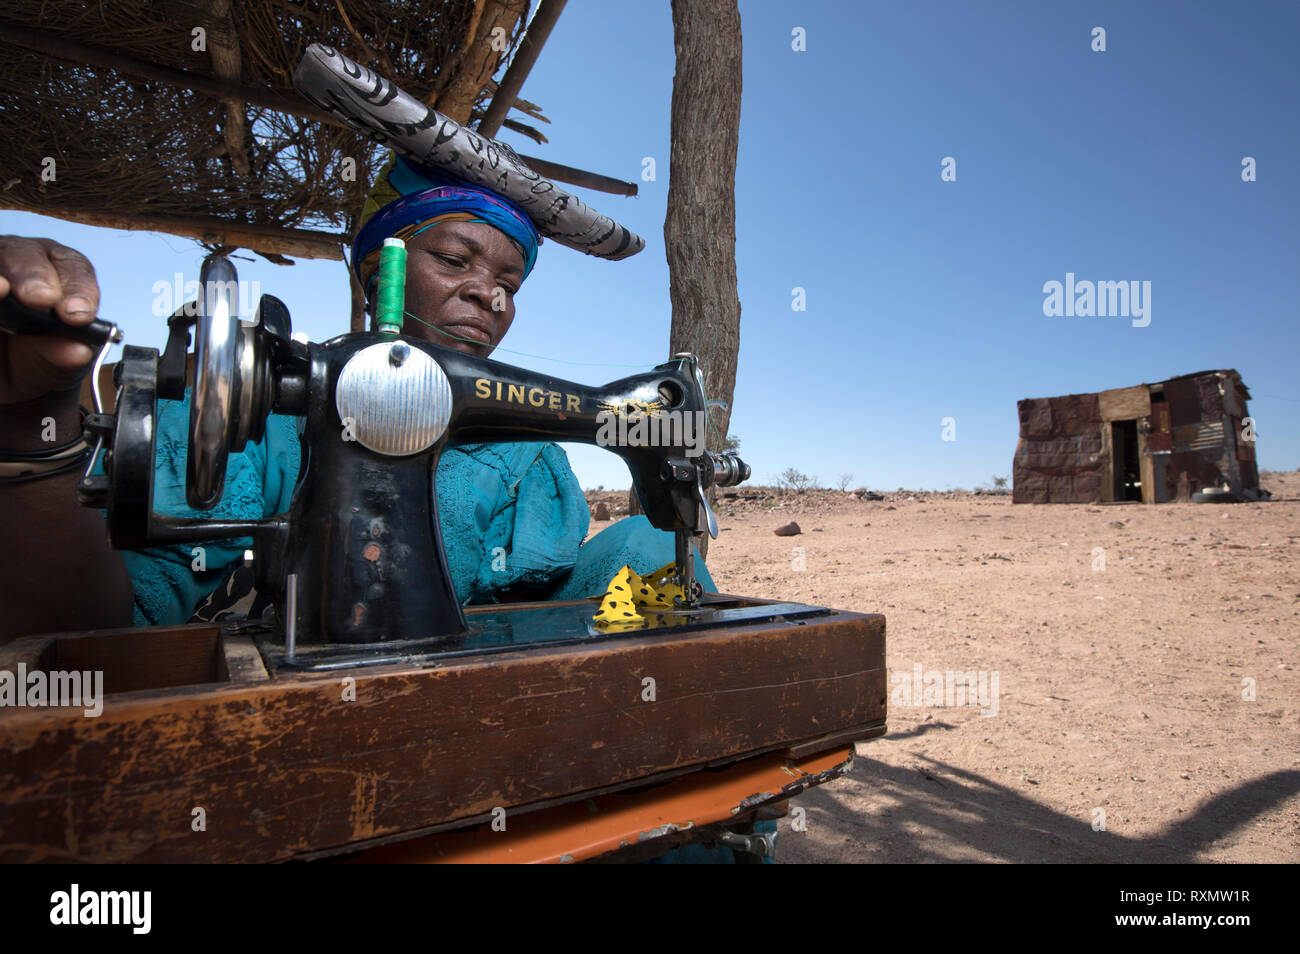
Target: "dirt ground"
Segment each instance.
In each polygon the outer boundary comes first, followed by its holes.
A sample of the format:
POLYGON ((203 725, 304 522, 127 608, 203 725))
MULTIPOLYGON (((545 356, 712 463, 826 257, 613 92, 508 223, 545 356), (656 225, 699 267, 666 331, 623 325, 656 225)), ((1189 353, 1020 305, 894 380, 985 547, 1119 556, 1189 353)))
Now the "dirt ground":
MULTIPOLYGON (((1006 861, 1011 862, 1297 862, 1300 850, 1300 472, 1264 476, 1272 501, 1241 504, 1013 505, 1010 496, 956 492, 897 492, 875 502, 832 490, 798 494, 743 487, 716 508, 722 530, 706 561, 721 590, 886 615, 891 695, 887 736, 859 745, 853 772, 794 801, 805 809, 806 831, 782 821, 778 858, 792 862, 1006 861), (927 697, 902 681, 919 667, 924 685, 930 672, 973 672, 985 679, 985 706, 936 704, 961 700, 927 697), (793 519, 801 534, 780 538, 771 531, 793 519)), ((604 493, 599 498, 625 510, 626 494, 604 493)))

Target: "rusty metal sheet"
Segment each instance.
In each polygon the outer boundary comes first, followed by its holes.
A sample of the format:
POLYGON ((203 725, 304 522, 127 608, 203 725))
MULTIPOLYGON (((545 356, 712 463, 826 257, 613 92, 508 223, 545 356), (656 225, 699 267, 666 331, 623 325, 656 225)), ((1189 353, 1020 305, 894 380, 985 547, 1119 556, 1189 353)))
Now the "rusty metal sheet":
POLYGON ((669 834, 725 822, 765 804, 784 800, 813 786, 833 779, 852 768, 853 745, 844 746, 796 760, 773 753, 719 769, 695 773, 646 791, 611 794, 526 814, 508 814, 499 819, 505 830, 494 830, 492 823, 381 846, 364 852, 349 863, 568 863, 593 859, 603 854, 669 834))
POLYGON ((1199 422, 1175 427, 1173 431, 1173 449, 1177 452, 1185 452, 1217 449, 1224 447, 1225 435, 1222 419, 1211 422, 1199 422))
POLYGON ((1173 448, 1173 442, 1171 422, 1171 412, 1167 401, 1151 401, 1151 427, 1148 437, 1148 447, 1151 453, 1171 452, 1173 448))

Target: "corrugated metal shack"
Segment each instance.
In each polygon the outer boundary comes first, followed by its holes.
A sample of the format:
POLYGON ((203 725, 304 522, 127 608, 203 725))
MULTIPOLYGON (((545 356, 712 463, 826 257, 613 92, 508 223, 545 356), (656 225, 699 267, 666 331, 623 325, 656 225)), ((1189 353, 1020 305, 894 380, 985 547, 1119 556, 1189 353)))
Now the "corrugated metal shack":
POLYGON ((1236 370, 1217 370, 1185 375, 1157 383, 1091 393, 1018 401, 1020 433, 1013 466, 1015 503, 1085 503, 1138 501, 1149 503, 1198 499, 1259 499, 1253 426, 1244 425, 1250 395, 1236 370))

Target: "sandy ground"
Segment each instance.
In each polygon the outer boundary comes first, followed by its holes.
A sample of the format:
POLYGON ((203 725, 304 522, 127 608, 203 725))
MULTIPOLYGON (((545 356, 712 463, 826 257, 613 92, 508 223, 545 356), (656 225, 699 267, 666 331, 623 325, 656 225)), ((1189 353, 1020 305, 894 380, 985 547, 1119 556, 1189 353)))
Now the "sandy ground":
MULTIPOLYGON (((1232 505, 1013 505, 1009 496, 956 493, 888 493, 882 501, 859 500, 834 490, 782 494, 743 487, 716 508, 722 531, 706 560, 721 590, 886 615, 891 696, 888 735, 859 745, 853 773, 795 800, 805 810, 806 831, 781 823, 779 858, 794 862, 1014 861, 1300 862, 1300 472, 1264 477, 1273 501, 1232 505), (920 670, 984 674, 987 705, 945 706, 902 683, 920 670), (799 536, 776 537, 772 530, 793 519, 802 527, 799 536)), ((601 494, 617 508, 626 495, 601 494)))

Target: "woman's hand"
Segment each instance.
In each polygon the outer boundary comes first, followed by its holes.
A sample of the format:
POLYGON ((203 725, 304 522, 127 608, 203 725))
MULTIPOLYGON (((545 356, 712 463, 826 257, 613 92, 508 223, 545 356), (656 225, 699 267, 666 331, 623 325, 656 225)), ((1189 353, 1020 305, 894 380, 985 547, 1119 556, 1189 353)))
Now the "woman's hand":
MULTIPOLYGON (((96 317, 99 303, 99 290, 93 267, 81 253, 48 239, 0 236, 0 299, 10 295, 29 308, 52 309, 68 325, 87 325, 96 317)), ((47 394, 70 390, 80 381, 93 357, 92 349, 81 343, 53 337, 0 333, 0 406, 31 401, 47 394)))
MULTIPOLYGON (((131 625, 133 585, 120 554, 109 548, 100 511, 78 506, 75 494, 79 468, 39 479, 0 486, 0 539, 12 544, 0 549, 0 644, 20 635, 131 625)), ((0 333, 0 450, 34 451, 68 443, 80 433, 77 385, 93 356, 85 344, 54 337, 0 333)), ((92 266, 83 255, 52 240, 0 236, 0 300, 10 295, 29 308, 50 309, 67 325, 86 325, 94 319, 100 295, 92 266)))

